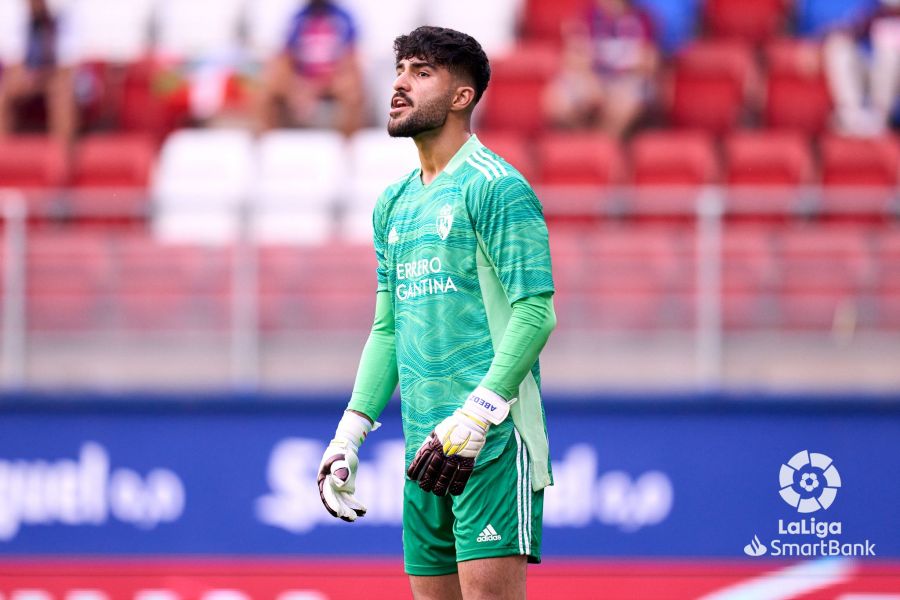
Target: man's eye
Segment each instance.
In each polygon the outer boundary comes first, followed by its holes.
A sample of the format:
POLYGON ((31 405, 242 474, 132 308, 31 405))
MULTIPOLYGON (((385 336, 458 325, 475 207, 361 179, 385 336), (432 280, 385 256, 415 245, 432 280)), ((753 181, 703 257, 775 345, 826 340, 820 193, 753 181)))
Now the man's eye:
POLYGON ((417 74, 421 77, 426 77, 430 76, 430 74, 426 72, 422 71, 417 74))

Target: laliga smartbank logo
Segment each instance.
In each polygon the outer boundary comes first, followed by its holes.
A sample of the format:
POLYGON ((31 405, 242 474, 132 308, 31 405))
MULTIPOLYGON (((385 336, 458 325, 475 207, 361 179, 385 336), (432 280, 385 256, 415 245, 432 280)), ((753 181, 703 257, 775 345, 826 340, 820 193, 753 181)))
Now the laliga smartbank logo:
MULTIPOLYGON (((842 522, 813 517, 797 519, 778 519, 777 535, 791 537, 775 537, 766 544, 755 533, 750 543, 743 547, 745 555, 756 557, 767 555, 778 557, 783 556, 811 557, 822 556, 875 556, 875 544, 867 539, 860 543, 848 543, 839 538, 844 534, 842 522)), ((779 474, 779 496, 799 514, 807 514, 827 510, 833 504, 842 485, 841 477, 831 457, 824 454, 802 450, 781 466, 779 474)))
POLYGON ((779 475, 780 493, 785 502, 797 509, 798 513, 811 513, 829 508, 835 500, 838 490, 841 486, 841 478, 831 458, 825 454, 808 452, 804 450, 794 455, 787 463, 782 465, 779 475))

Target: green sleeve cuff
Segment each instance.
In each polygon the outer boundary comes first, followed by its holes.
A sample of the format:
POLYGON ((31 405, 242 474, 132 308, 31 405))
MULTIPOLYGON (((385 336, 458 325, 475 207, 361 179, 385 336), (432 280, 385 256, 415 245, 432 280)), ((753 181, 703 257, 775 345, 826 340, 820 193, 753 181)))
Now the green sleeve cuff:
POLYGON ((376 295, 376 306, 374 323, 362 353, 350 401, 347 408, 361 413, 369 417, 373 422, 377 420, 392 396, 399 380, 397 365, 393 309, 391 292, 379 291, 376 295))
POLYGON ((517 397, 520 384, 534 365, 556 324, 556 320, 551 293, 527 297, 517 301, 513 304, 510 318, 489 370, 481 385, 509 400, 517 397))

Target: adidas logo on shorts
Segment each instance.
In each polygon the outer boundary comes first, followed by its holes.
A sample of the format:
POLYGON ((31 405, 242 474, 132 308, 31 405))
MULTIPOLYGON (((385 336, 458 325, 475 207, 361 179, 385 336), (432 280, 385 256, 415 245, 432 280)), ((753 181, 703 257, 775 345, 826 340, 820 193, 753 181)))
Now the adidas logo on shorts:
POLYGON ((495 531, 492 525, 488 524, 487 526, 476 539, 476 543, 477 542, 500 541, 503 537, 495 531))

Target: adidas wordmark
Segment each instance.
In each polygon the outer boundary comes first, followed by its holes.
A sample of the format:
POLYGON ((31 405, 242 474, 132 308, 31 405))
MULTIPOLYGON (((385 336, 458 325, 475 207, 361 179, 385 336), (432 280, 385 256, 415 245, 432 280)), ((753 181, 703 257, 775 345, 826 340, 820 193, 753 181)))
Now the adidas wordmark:
POLYGON ((492 525, 488 524, 487 526, 476 539, 476 542, 499 541, 502 539, 502 536, 496 532, 492 525))

